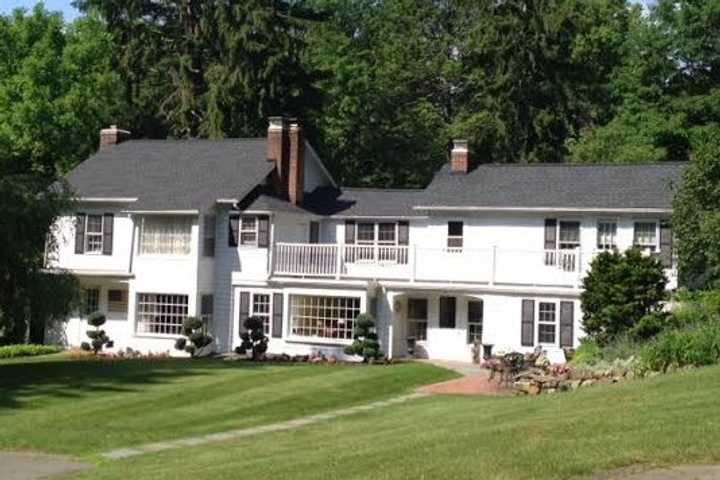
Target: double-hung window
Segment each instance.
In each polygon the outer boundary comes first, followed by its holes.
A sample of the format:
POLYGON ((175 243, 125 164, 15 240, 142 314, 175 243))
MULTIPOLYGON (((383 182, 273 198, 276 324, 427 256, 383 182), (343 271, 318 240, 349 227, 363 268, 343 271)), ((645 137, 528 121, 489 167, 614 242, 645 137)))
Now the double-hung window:
POLYGON ((617 235, 617 222, 601 220, 597 224, 597 250, 611 250, 617 247, 616 239, 617 235))
POLYGON ((142 217, 140 230, 139 253, 142 255, 188 255, 191 250, 191 232, 193 220, 190 216, 176 216, 151 215, 142 217))
POLYGON ((449 221, 448 226, 447 247, 448 251, 458 251, 462 250, 463 246, 463 235, 464 225, 462 221, 449 221))
POLYGON ((85 247, 84 249, 85 253, 102 253, 103 247, 103 219, 102 215, 86 215, 85 232, 85 247))
POLYGON ((398 250, 395 248, 398 244, 398 224, 394 222, 358 222, 355 234, 355 243, 357 246, 354 253, 354 259, 359 261, 366 260, 385 262, 389 261, 393 262, 398 260, 398 250))
POLYGON ((408 311, 407 315, 409 331, 407 336, 419 341, 423 341, 427 339, 428 300, 424 298, 408 298, 408 311))
POLYGON ((265 335, 270 335, 270 318, 271 312, 270 308, 271 302, 270 294, 258 293, 253 293, 252 295, 251 310, 250 315, 262 319, 263 323, 263 331, 265 335))
POLYGON ((247 246, 258 246, 258 222, 256 216, 244 215, 240 217, 239 233, 240 231, 240 245, 247 246))
POLYGON ((550 344, 554 345, 556 341, 557 322, 556 317, 556 304, 552 302, 539 302, 538 311, 538 343, 543 344, 550 344))
POLYGON ((559 221, 559 249, 574 249, 580 247, 580 222, 576 221, 559 221))
POLYGON ((482 343, 484 304, 482 300, 474 301, 468 301, 467 332, 468 336, 467 343, 472 344, 476 341, 482 343))
POLYGON ((657 223, 655 222, 642 221, 642 222, 634 222, 634 238, 633 243, 634 247, 638 248, 644 251, 650 252, 654 252, 658 249, 657 240, 657 223))

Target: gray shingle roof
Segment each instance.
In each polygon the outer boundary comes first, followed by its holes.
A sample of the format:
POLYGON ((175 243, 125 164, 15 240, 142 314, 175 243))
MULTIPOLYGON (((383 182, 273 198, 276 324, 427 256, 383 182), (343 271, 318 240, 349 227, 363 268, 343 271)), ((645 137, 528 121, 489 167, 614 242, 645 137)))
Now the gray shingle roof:
POLYGON ((266 138, 254 139, 200 140, 131 140, 98 152, 72 170, 66 178, 78 197, 137 197, 131 208, 138 210, 183 210, 194 209, 205 210, 213 205, 219 198, 242 198, 263 181, 274 167, 272 163, 266 161, 266 138))
POLYGON ((584 208, 613 209, 636 208, 670 209, 672 205, 673 186, 679 184, 685 163, 668 163, 651 164, 568 164, 510 165, 491 164, 479 166, 467 174, 452 173, 447 166, 438 172, 417 205, 428 206, 507 208, 584 208))
POLYGON ((419 216, 423 214, 416 211, 412 208, 424 200, 425 194, 424 190, 414 189, 392 189, 352 188, 342 187, 341 191, 331 188, 321 188, 307 196, 303 207, 319 215, 334 215, 342 217, 394 217, 419 216))

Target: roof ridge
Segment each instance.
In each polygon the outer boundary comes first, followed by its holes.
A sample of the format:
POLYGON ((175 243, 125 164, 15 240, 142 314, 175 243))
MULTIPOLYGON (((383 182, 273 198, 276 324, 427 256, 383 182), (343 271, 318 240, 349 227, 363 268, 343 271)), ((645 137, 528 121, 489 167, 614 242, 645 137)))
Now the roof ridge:
POLYGON ((148 142, 156 143, 163 142, 171 142, 175 143, 190 142, 215 142, 219 143, 224 142, 251 141, 255 142, 266 141, 266 137, 233 137, 231 138, 210 139, 204 138, 174 138, 156 139, 146 138, 130 139, 121 143, 120 145, 129 143, 148 142))
POLYGON ((489 167, 575 167, 596 167, 600 166, 607 167, 631 167, 664 166, 687 165, 691 163, 688 161, 659 161, 661 162, 625 163, 606 162, 594 163, 554 162, 532 163, 498 163, 500 162, 478 164, 474 168, 489 167))
POLYGON ((421 192, 427 190, 424 188, 394 188, 372 187, 351 187, 341 186, 338 188, 342 191, 366 191, 399 192, 421 192))

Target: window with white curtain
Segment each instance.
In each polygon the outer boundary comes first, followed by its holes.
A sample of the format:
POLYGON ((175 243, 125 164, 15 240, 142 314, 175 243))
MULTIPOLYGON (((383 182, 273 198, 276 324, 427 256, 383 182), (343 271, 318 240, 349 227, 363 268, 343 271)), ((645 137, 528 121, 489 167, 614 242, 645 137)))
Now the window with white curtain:
POLYGON ((611 250, 616 248, 617 222, 613 221, 598 221, 597 226, 597 246, 598 250, 611 250))
POLYGON ((657 250, 657 222, 634 222, 634 236, 633 245, 641 250, 653 252, 657 250))
POLYGON ((188 255, 191 250, 191 234, 193 218, 189 216, 157 216, 153 215, 143 217, 141 221, 139 248, 140 255, 164 254, 169 255, 188 255))

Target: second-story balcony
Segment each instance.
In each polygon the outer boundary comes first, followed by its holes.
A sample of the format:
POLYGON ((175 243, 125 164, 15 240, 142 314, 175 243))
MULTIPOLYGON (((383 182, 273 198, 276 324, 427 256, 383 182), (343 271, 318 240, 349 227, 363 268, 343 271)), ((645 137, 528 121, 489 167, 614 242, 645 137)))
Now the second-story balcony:
POLYGON ((494 247, 482 249, 460 248, 432 248, 419 246, 322 244, 276 243, 273 248, 272 265, 272 275, 314 278, 403 280, 413 282, 456 282, 492 285, 527 285, 565 287, 578 287, 594 253, 583 253, 579 249, 541 250, 516 250, 494 247))

